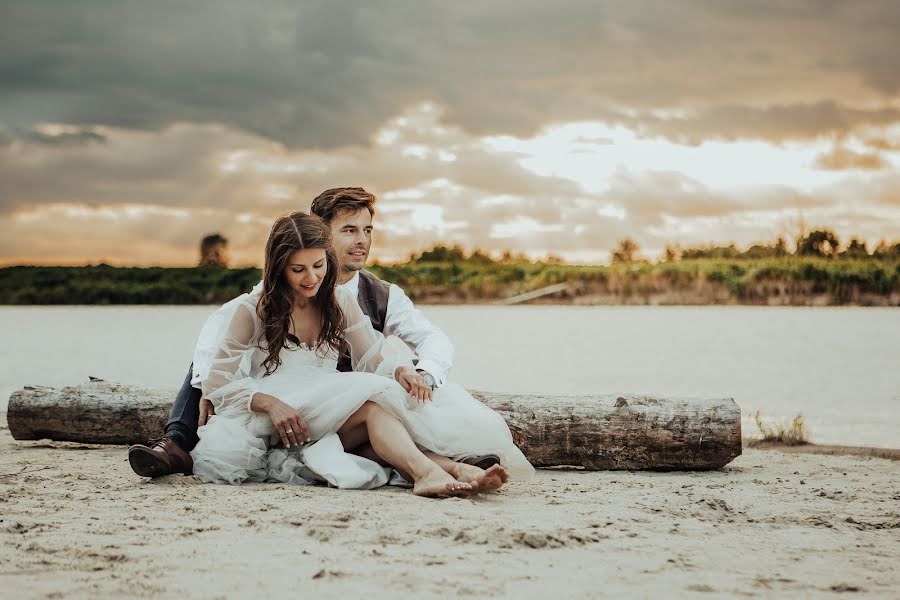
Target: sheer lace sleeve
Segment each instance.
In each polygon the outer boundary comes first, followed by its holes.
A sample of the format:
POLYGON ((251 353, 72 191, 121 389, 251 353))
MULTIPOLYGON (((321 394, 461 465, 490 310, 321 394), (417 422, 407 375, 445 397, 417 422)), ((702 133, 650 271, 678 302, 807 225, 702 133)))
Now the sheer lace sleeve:
POLYGON ((254 352, 258 351, 256 344, 258 333, 258 320, 255 313, 255 303, 246 301, 237 306, 224 333, 220 338, 209 369, 209 374, 202 386, 204 396, 212 402, 217 411, 224 409, 250 410, 249 406, 253 395, 257 390, 257 385, 252 376, 252 360, 254 352))
POLYGON ((335 291, 340 306, 344 314, 344 338, 349 347, 351 362, 354 371, 361 371, 379 374, 393 378, 396 368, 402 365, 414 366, 409 359, 402 359, 391 353, 385 352, 384 344, 385 340, 384 335, 373 328, 370 319, 363 313, 356 300, 351 294, 339 286, 335 291))

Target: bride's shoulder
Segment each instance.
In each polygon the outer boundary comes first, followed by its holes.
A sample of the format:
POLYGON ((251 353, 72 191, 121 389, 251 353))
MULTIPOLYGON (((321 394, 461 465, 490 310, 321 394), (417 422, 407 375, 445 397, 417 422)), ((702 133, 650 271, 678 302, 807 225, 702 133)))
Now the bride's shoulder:
POLYGON ((216 312, 223 313, 231 313, 237 306, 244 305, 248 305, 255 308, 259 301, 262 294, 262 281, 249 292, 245 292, 223 304, 216 312))
POLYGON ((224 314, 228 316, 228 320, 232 321, 236 320, 244 322, 254 322, 258 320, 258 306, 262 295, 261 290, 258 286, 250 292, 242 294, 224 305, 221 310, 224 314))
POLYGON ((243 313, 247 312, 255 314, 260 300, 261 295, 259 293, 251 292, 240 295, 230 302, 230 311, 234 312, 243 313))

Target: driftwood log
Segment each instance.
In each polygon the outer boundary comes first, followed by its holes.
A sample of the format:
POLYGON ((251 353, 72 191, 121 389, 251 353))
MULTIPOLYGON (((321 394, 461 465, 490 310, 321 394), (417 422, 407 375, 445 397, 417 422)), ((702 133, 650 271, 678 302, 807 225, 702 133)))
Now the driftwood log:
MULTIPOLYGON (((505 394, 471 391, 475 397, 504 417, 518 446, 536 467, 561 466, 580 466, 589 470, 706 470, 720 468, 741 454, 741 411, 733 399, 656 398, 622 395, 557 395, 505 394)), ((92 380, 87 384, 59 389, 44 387, 27 387, 11 394, 7 416, 10 432, 16 440, 44 439, 105 444, 141 443, 162 433, 175 392, 92 380)))

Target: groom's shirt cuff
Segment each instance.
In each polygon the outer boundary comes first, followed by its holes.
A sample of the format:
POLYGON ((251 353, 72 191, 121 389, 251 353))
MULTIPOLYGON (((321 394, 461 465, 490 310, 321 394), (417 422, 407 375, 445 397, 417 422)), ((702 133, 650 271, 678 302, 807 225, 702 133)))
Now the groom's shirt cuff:
POLYGON ((446 374, 434 361, 424 360, 420 360, 415 364, 415 369, 426 371, 434 377, 437 388, 441 386, 446 382, 446 374))

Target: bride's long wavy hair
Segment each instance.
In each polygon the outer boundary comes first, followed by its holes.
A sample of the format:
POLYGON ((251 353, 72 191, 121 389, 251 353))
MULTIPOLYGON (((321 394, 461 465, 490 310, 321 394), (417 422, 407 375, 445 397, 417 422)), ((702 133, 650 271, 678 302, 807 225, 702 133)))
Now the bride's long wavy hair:
POLYGON ((292 254, 298 250, 322 248, 326 251, 327 272, 313 300, 321 313, 321 327, 315 347, 317 351, 323 349, 340 349, 342 345, 342 330, 343 314, 334 294, 338 270, 337 259, 331 244, 331 230, 320 217, 299 211, 279 218, 274 223, 266 245, 262 295, 257 306, 257 313, 262 323, 266 347, 259 347, 268 353, 262 364, 268 376, 281 365, 280 352, 290 344, 299 345, 299 339, 289 333, 295 293, 285 280, 284 273, 292 254))

